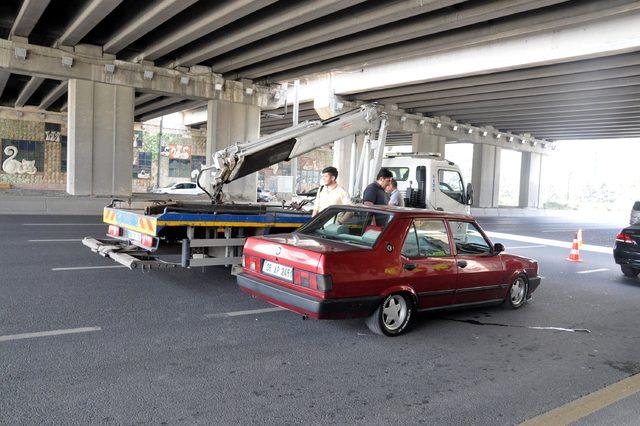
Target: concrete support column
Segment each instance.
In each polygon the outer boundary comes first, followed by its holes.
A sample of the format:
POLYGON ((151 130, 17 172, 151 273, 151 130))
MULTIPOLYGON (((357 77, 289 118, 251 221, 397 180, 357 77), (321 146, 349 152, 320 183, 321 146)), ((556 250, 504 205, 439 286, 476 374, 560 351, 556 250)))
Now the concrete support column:
POLYGON ((539 208, 542 155, 538 153, 522 152, 519 203, 519 207, 524 207, 539 208))
MULTIPOLYGON (((212 163, 212 154, 235 143, 258 139, 260 127, 260 108, 256 106, 220 100, 213 100, 208 102, 207 117, 207 139, 206 150, 207 166, 212 163)), ((233 201, 245 201, 256 202, 257 196, 257 174, 253 173, 228 184, 223 190, 233 201)))
POLYGON ((67 192, 72 195, 129 196, 132 192, 132 173, 134 101, 134 91, 132 87, 119 86, 82 80, 70 79, 68 86, 68 136, 67 159, 67 192))
POLYGON ((444 157, 445 150, 446 138, 441 136, 437 136, 420 133, 414 133, 412 136, 412 152, 431 153, 440 153, 444 157))
POLYGON ((474 198, 473 206, 482 208, 489 207, 498 207, 500 172, 500 159, 501 149, 492 145, 482 144, 473 144, 472 184, 474 189, 474 198))
POLYGON ((333 142, 333 166, 337 168, 338 172, 338 183, 348 191, 349 189, 349 180, 352 172, 351 169, 351 159, 352 145, 355 140, 355 135, 333 142))

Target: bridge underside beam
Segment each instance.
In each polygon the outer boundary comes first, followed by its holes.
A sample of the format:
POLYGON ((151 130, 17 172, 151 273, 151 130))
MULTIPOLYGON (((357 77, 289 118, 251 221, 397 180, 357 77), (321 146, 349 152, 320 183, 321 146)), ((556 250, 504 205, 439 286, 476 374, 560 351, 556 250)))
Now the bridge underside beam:
POLYGON ((219 99, 237 103, 244 103, 270 109, 279 107, 284 102, 280 85, 267 87, 253 84, 249 80, 240 82, 225 80, 220 75, 198 69, 193 72, 186 72, 147 65, 115 60, 110 57, 90 57, 65 50, 0 39, 0 68, 15 73, 60 80, 75 79, 130 87, 143 91, 195 100, 219 99), (105 68, 107 64, 115 66, 114 72, 110 72, 105 68), (26 59, 22 59, 20 54, 26 51, 26 59), (63 64, 63 56, 67 63, 72 62, 71 66, 63 64))

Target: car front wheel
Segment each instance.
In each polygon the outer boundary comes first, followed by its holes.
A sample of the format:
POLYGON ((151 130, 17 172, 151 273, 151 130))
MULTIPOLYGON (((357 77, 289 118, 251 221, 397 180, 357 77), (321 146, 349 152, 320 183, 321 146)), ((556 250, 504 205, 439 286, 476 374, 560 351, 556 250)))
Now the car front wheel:
POLYGON ((507 295, 506 301, 510 307, 514 309, 518 309, 526 303, 526 299, 528 291, 528 282, 525 276, 519 275, 513 282, 510 287, 509 292, 507 295))
POLYGON ((640 270, 625 265, 621 265, 621 270, 623 274, 627 277, 631 277, 632 278, 637 277, 640 272, 640 270))
POLYGON ((372 315, 367 320, 367 325, 372 332, 376 334, 390 336, 396 336, 402 334, 410 324, 413 312, 413 304, 410 298, 406 294, 397 293, 387 296, 384 300, 372 315))

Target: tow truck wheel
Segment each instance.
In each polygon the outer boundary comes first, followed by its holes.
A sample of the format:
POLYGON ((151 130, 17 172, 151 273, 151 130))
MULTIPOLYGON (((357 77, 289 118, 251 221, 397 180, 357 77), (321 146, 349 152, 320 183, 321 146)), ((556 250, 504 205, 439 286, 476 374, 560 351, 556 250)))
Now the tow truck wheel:
POLYGON ((398 293, 387 296, 370 317, 366 321, 368 328, 375 334, 390 336, 396 336, 402 334, 407 328, 411 320, 413 312, 413 305, 411 299, 404 294, 398 293))
POLYGON ((640 270, 625 265, 621 265, 621 270, 623 274, 627 277, 633 278, 637 277, 640 272, 640 270))
POLYGON ((521 275, 516 277, 511 285, 505 301, 506 301, 509 306, 514 309, 517 309, 521 307, 525 304, 528 291, 528 282, 525 276, 521 275))

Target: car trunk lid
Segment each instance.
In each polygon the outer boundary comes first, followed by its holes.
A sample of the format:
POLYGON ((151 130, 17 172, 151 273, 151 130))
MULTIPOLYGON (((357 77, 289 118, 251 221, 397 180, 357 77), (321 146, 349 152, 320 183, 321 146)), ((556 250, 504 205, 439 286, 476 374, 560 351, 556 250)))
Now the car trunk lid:
POLYGON ((244 248, 244 272, 257 275, 270 282, 316 296, 323 297, 331 292, 331 277, 325 274, 325 254, 340 253, 361 249, 344 243, 330 241, 295 233, 248 238, 244 248))

